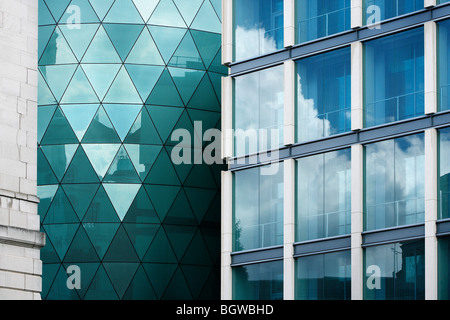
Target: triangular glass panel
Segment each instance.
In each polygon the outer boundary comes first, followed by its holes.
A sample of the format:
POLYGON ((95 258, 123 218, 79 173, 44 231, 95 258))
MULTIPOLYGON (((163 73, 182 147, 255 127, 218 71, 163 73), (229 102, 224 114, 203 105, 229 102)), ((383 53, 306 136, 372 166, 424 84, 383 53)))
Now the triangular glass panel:
MULTIPOLYGON (((210 224, 211 227, 201 227, 200 230, 211 259, 213 264, 217 265, 217 263, 220 263, 221 240, 219 236, 220 232, 220 222, 216 222, 215 224, 210 224)), ((219 205, 214 210, 214 214, 217 218, 217 220, 220 220, 220 201, 216 201, 219 205)), ((204 222, 208 221, 210 219, 204 218, 204 222)), ((205 222, 204 225, 209 225, 205 222)), ((216 203, 214 200, 214 204, 216 203)))
POLYGON ((99 258, 103 259, 104 256, 110 245, 113 238, 117 232, 120 225, 119 223, 102 223, 90 222, 88 223, 84 222, 83 227, 87 234, 94 247, 99 258))
POLYGON ((142 101, 138 93, 125 68, 126 67, 122 67, 116 77, 107 94, 104 99, 104 103, 124 103, 141 104, 142 101))
MULTIPOLYGON (((210 112, 202 110, 192 109, 188 109, 187 112, 190 118, 195 122, 201 122, 201 126, 202 132, 200 132, 200 126, 197 126, 195 134, 196 134, 196 139, 199 139, 198 143, 204 146, 208 145, 214 142, 218 142, 213 139, 208 139, 212 137, 210 136, 206 140, 205 131, 212 129, 219 129, 221 124, 221 112, 210 112)), ((220 138, 220 132, 216 132, 213 138, 220 138)))
POLYGON ((159 2, 159 0, 133 0, 134 3, 144 21, 147 22, 149 18, 153 12, 159 2))
POLYGON ((170 67, 169 70, 176 86, 183 100, 185 105, 187 105, 198 85, 203 77, 205 73, 204 71, 183 69, 170 67))
POLYGON ((45 134, 44 135, 41 142, 42 145, 63 144, 74 144, 78 143, 78 140, 70 126, 70 125, 60 109, 61 108, 57 108, 54 114, 52 119, 49 124, 45 134))
POLYGON ((121 24, 115 23, 113 24, 103 24, 104 27, 113 44, 122 60, 125 61, 132 48, 144 27, 143 25, 139 25, 121 24))
POLYGON ((67 223, 65 224, 74 223, 79 223, 79 220, 61 186, 57 191, 45 217, 43 221, 44 225, 50 224, 61 223, 67 223))
POLYGON ((57 103, 56 99, 53 95, 43 77, 41 73, 39 71, 38 76, 38 105, 40 106, 44 105, 57 103))
MULTIPOLYGON (((42 273, 45 274, 45 277, 42 277, 42 285, 41 298, 46 300, 49 291, 52 285, 58 271, 61 265, 60 263, 44 263, 42 266, 42 273)), ((41 249, 41 259, 44 259, 42 253, 45 248, 49 244, 46 244, 44 248, 41 249)))
POLYGON ((126 63, 130 64, 153 65, 159 65, 164 66, 164 62, 154 41, 149 32, 145 27, 135 44, 127 58, 126 63))
POLYGON ((221 34, 217 34, 213 33, 194 30, 191 30, 192 37, 193 37, 205 66, 208 69, 216 56, 221 47, 221 34))
POLYGON ((221 102, 221 78, 225 75, 224 73, 220 74, 215 72, 207 72, 210 79, 219 102, 221 102))
POLYGON ((41 232, 46 234, 46 243, 44 247, 40 249, 40 257, 44 264, 45 265, 53 263, 58 263, 58 265, 61 261, 53 246, 51 241, 47 234, 46 230, 41 226, 40 230, 41 232))
POLYGON ((152 105, 146 107, 160 136, 162 141, 166 142, 172 132, 174 127, 178 121, 184 109, 180 108, 164 106, 156 106, 152 105))
POLYGON ((164 66, 158 66, 136 65, 129 65, 125 65, 128 72, 141 97, 142 101, 146 101, 150 93, 153 89, 156 83, 160 77, 164 69, 164 66))
POLYGON ((99 104, 82 104, 80 105, 62 105, 61 108, 63 111, 65 116, 75 133, 79 141, 82 140, 87 129, 99 107, 99 104))
POLYGON ((64 184, 62 186, 66 194, 80 221, 82 221, 87 210, 90 205, 92 200, 98 189, 99 185, 97 184, 64 184))
POLYGON ((99 180, 103 180, 105 175, 116 155, 121 145, 119 144, 83 144, 83 148, 85 151, 92 165, 98 176, 99 180))
MULTIPOLYGON (((143 224, 141 223, 150 224, 159 224, 160 221, 152 204, 146 192, 144 187, 141 187, 133 202, 130 207, 126 216, 123 222, 126 223, 143 224)), ((133 239, 133 238, 130 234, 130 238, 133 239)))
POLYGON ((201 70, 205 70, 205 67, 190 32, 187 32, 168 64, 170 66, 181 68, 196 69, 201 70))
POLYGON ((48 42, 46 47, 39 62, 40 65, 69 64, 74 64, 78 63, 70 47, 64 37, 59 27, 56 27, 53 34, 48 42))
POLYGON ((153 90, 146 101, 146 104, 161 105, 174 106, 183 107, 184 106, 180 96, 170 74, 166 68, 162 74, 158 81, 154 87, 153 90))
POLYGON ((58 188, 58 185, 47 185, 49 186, 38 185, 37 188, 37 194, 40 200, 40 201, 38 205, 38 211, 41 221, 42 222, 46 215, 51 203, 58 188))
POLYGON ((80 227, 77 232, 68 250, 64 259, 64 262, 72 263, 85 262, 94 262, 99 261, 99 257, 98 257, 94 248, 93 247, 91 242, 87 236, 84 228, 80 227))
POLYGON ((100 22, 96 14, 90 4, 88 0, 72 0, 69 6, 63 15, 59 23, 62 24, 69 24, 74 29, 78 28, 78 31, 81 32, 84 27, 84 24, 94 23, 98 23, 100 22), (78 19, 74 19, 75 15, 78 19))
POLYGON ((213 6, 214 10, 215 10, 217 15, 219 19, 220 20, 221 20, 222 14, 222 4, 221 0, 210 0, 210 1, 213 6))
POLYGON ((56 145, 42 146, 41 148, 58 180, 61 181, 68 167, 71 162, 74 155, 78 147, 78 144, 65 144, 63 145, 56 145))
POLYGON ((63 14, 66 10, 71 0, 44 0, 46 3, 55 21, 58 23, 61 18, 63 14))
MULTIPOLYGON (((103 181, 110 183, 140 183, 141 181, 138 176, 130 159, 124 147, 122 145, 106 174, 103 181)), ((123 216, 120 218, 123 219, 123 216)))
POLYGON ((104 107, 120 139, 123 141, 130 130, 138 115, 141 110, 142 105, 136 105, 114 104, 104 104, 104 107))
POLYGON ((115 131, 111 122, 103 107, 104 106, 100 106, 90 125, 85 134, 82 141, 84 143, 94 143, 98 144, 113 143, 120 143, 120 139, 115 131))
POLYGON ((178 225, 176 226, 164 225, 165 230, 168 238, 177 257, 178 261, 182 259, 185 251, 189 245, 198 227, 190 226, 178 225))
POLYGON ((196 220, 189 203, 185 194, 183 190, 181 190, 178 195, 169 211, 164 219, 163 224, 182 225, 186 226, 193 225, 197 224, 196 220))
POLYGON ((82 67, 88 79, 92 85, 100 100, 103 100, 106 94, 117 74, 122 64, 83 64, 82 67))
POLYGON ((191 26, 192 29, 195 29, 220 34, 222 31, 221 22, 218 17, 213 7, 210 2, 206 0, 203 4, 196 16, 191 26))
POLYGON ((54 248, 57 253, 60 260, 62 261, 72 241, 77 230, 78 230, 79 224, 52 224, 48 225, 44 225, 46 235, 52 243, 54 248))
POLYGON ((136 8, 130 0, 116 0, 114 4, 109 11, 104 20, 104 23, 116 23, 137 24, 145 24, 136 8))
POLYGON ((177 264, 171 264, 149 263, 142 263, 144 269, 154 289, 158 299, 160 298, 166 289, 169 283, 172 278, 174 273, 177 268, 177 264))
POLYGON ((119 228, 106 253, 103 260, 105 262, 139 262, 139 259, 133 246, 127 234, 122 225, 119 228))
POLYGON ((114 1, 115 0, 89 0, 92 6, 100 20, 103 20, 107 12, 108 12, 112 5, 114 1))
POLYGON ((100 26, 95 36, 82 59, 82 63, 122 63, 122 62, 118 54, 106 32, 102 26, 100 26))
POLYGON ((156 300, 156 295, 146 274, 141 264, 137 271, 126 292, 123 297, 123 300, 134 300, 132 301, 141 300, 156 300))
POLYGON ((59 183, 47 160, 42 152, 43 151, 39 148, 37 151, 37 161, 38 159, 37 165, 38 163, 37 170, 37 180, 40 186, 41 185, 48 185, 55 184, 59 183))
POLYGON ((81 146, 79 146, 66 173, 62 182, 65 183, 98 183, 99 181, 98 177, 86 155, 86 154, 81 146))
POLYGON ((210 190, 195 188, 191 188, 185 187, 184 190, 190 204, 192 208, 198 224, 200 225, 204 217, 215 197, 218 191, 214 190, 210 190))
POLYGON ((175 199, 180 191, 181 188, 176 186, 151 185, 150 185, 144 185, 148 195, 153 204, 156 211, 159 217, 160 221, 163 221, 167 214, 175 199))
MULTIPOLYGON (((176 257, 172 249, 171 245, 163 228, 160 228, 154 239, 151 244, 143 260, 144 262, 167 263, 177 263, 176 257)), ((150 278, 152 282, 152 278, 150 277, 150 278)))
POLYGON ((176 5, 188 27, 190 26, 195 16, 199 10, 203 0, 193 0, 189 1, 179 0, 173 0, 176 5))
POLYGON ((146 145, 131 144, 127 144, 125 147, 134 166, 140 177, 143 182, 154 163, 162 148, 162 146, 146 145))
POLYGON ((39 16, 38 23, 39 21, 38 25, 40 26, 45 25, 55 24, 55 21, 53 17, 49 11, 46 4, 45 4, 43 0, 39 0, 38 9, 38 18, 39 16))
POLYGON ((186 28, 187 27, 177 8, 171 0, 161 0, 148 21, 148 24, 165 26, 174 27, 186 28))
POLYGON ((39 33, 38 42, 38 60, 40 60, 43 52, 46 48, 49 41, 55 29, 55 25, 51 25, 49 26, 39 26, 38 29, 38 35, 39 33))
POLYGON ((60 100, 70 81, 77 67, 77 64, 70 64, 68 65, 60 65, 40 66, 39 68, 49 87, 51 87, 52 92, 57 101, 61 101, 60 100))
POLYGON ((188 108, 192 108, 205 110, 218 112, 219 117, 221 109, 219 101, 215 93, 212 85, 208 75, 206 73, 203 78, 192 97, 189 101, 188 108))
MULTIPOLYGON (((109 224, 110 223, 116 223, 120 222, 120 221, 111 202, 102 185, 101 185, 97 192, 84 217, 83 221, 85 224, 84 226, 88 233, 90 232, 90 227, 94 227, 94 223, 100 223, 95 225, 100 228, 109 224)), ((113 233, 114 236, 116 230, 113 233)))
POLYGON ((104 187, 121 221, 123 220, 128 210, 141 186, 140 184, 103 184, 104 187))
POLYGON ((104 267, 120 299, 121 299, 128 287, 129 287, 130 283, 134 276, 139 266, 139 263, 103 263, 104 267))
POLYGON ((173 277, 164 294, 161 299, 164 300, 192 300, 192 296, 180 267, 179 266, 173 277))
POLYGON ((99 24, 82 24, 79 29, 74 28, 69 25, 59 25, 60 29, 67 40, 72 50, 75 54, 76 57, 80 62, 95 34, 99 27, 99 24))
POLYGON ((124 228, 125 228, 130 239, 140 259, 143 258, 150 245, 160 226, 159 224, 145 224, 139 223, 141 224, 131 223, 124 223, 124 228))
MULTIPOLYGON (((100 263, 99 262, 89 263, 81 263, 77 261, 75 261, 77 266, 82 270, 81 275, 80 273, 81 279, 81 288, 79 289, 75 289, 81 299, 84 299, 84 297, 100 265, 100 263)), ((72 264, 68 263, 65 263, 64 266, 67 271, 68 267, 72 264)))
POLYGON ((80 298, 75 290, 69 290, 67 286, 68 275, 65 269, 62 264, 61 265, 52 284, 46 297, 46 300, 79 300, 80 298))
POLYGON ((70 83, 61 100, 61 104, 68 104, 73 103, 77 104, 82 103, 99 103, 99 100, 88 80, 84 72, 81 67, 78 67, 70 83))
POLYGON ((169 136, 165 142, 167 145, 172 146, 177 145, 184 148, 193 148, 195 140, 193 139, 197 139, 198 135, 194 130, 194 126, 192 122, 186 109, 179 118, 177 124, 172 128, 172 132, 179 129, 189 132, 189 140, 184 136, 179 137, 175 137, 169 136))
MULTIPOLYGON (((188 163, 181 163, 174 166, 175 169, 179 179, 180 179, 181 184, 184 184, 185 179, 186 179, 189 174, 191 170, 194 165, 194 164, 192 161, 188 163)), ((166 146, 167 152, 171 154, 172 154, 174 146, 166 146)), ((177 151, 176 149, 175 152, 177 151)))
POLYGON ((103 300, 117 300, 119 299, 111 282, 102 264, 101 264, 86 293, 83 300, 92 300, 96 301, 103 300))
POLYGON ((126 143, 138 144, 142 145, 145 144, 152 145, 156 145, 163 144, 148 113, 146 108, 143 108, 141 113, 139 114, 130 130, 129 131, 128 135, 124 141, 126 143))
POLYGON ((195 165, 192 170, 185 182, 185 186, 203 188, 216 189, 217 187, 209 165, 195 165))
POLYGON ((186 29, 179 28, 175 28, 156 26, 148 26, 150 32, 166 64, 170 59, 187 31, 186 29))
POLYGON ((182 263, 184 264, 207 265, 212 265, 212 261, 209 253, 205 244, 205 241, 202 236, 200 232, 197 232, 192 241, 183 258, 182 263))
POLYGON ((180 265, 190 290, 192 293, 194 299, 198 299, 212 271, 212 268, 208 266, 186 265, 180 265))
POLYGON ((158 157, 146 178, 145 183, 151 184, 174 185, 180 185, 180 182, 173 167, 172 162, 167 153, 165 149, 162 149, 158 157))

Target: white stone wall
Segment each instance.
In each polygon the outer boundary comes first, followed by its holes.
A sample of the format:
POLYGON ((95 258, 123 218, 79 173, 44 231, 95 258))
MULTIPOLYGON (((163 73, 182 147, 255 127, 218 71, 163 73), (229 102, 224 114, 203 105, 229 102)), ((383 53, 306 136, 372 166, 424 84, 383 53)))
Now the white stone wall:
POLYGON ((37 195, 37 90, 38 0, 0 0, 0 299, 40 299, 42 266, 39 254, 40 247, 45 243, 44 236, 39 231, 39 217, 37 213, 38 200, 37 195))

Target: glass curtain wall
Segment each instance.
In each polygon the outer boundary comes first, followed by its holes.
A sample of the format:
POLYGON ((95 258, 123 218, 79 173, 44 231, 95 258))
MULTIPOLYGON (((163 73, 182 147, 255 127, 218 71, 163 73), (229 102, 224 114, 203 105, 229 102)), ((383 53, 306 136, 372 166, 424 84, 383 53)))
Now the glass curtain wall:
POLYGON ((438 68, 437 67, 438 77, 438 111, 450 110, 449 92, 450 94, 450 63, 449 65, 450 57, 449 45, 450 39, 450 20, 444 20, 437 23, 438 33, 437 46, 438 68))
POLYGON ((371 21, 366 24, 374 23, 377 18, 380 20, 384 20, 388 19, 419 10, 424 9, 424 0, 363 0, 363 13, 364 21, 371 21))

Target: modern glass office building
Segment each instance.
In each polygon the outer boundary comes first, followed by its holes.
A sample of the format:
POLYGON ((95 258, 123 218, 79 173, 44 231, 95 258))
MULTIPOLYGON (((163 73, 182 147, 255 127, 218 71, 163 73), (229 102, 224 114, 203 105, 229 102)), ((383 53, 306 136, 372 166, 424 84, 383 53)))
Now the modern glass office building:
POLYGON ((178 151, 181 136, 171 134, 178 129, 188 131, 192 142, 185 146, 196 147, 191 156, 201 155, 204 147, 203 135, 206 130, 220 127, 221 78, 228 71, 221 63, 221 1, 214 0, 39 0, 39 15, 38 178, 39 211, 42 231, 46 234, 46 245, 41 251, 43 266, 42 299, 212 299, 220 297, 220 166, 206 164, 196 158, 176 165, 171 156, 178 151))
POLYGON ((229 170, 222 173, 222 227, 221 298, 226 299, 345 300, 450 299, 449 247, 450 223, 449 217, 450 119, 448 94, 449 80, 450 1, 422 0, 346 0, 338 1, 294 0, 223 0, 222 62, 230 68, 230 74, 222 80, 222 156, 229 162, 229 170))

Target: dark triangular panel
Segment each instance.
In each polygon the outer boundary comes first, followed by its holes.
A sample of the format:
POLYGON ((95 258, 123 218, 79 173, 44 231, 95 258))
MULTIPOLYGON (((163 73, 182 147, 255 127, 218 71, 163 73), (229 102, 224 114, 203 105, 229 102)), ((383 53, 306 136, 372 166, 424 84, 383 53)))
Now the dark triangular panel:
POLYGON ((198 86, 205 73, 204 71, 200 70, 194 70, 169 67, 169 70, 173 80, 184 103, 184 105, 187 105, 198 86))
POLYGON ((192 170, 185 182, 185 186, 203 188, 216 189, 217 187, 214 181, 214 178, 211 171, 210 166, 206 165, 195 165, 192 170))
POLYGON ((161 66, 134 65, 128 64, 127 63, 126 68, 135 86, 138 91, 142 101, 146 101, 150 93, 153 89, 157 81, 160 77, 165 67, 161 66))
POLYGON ((101 264, 95 276, 91 282, 84 298, 86 300, 119 300, 118 296, 104 268, 101 264))
POLYGON ((177 47, 184 36, 186 32, 186 29, 180 28, 174 28, 162 26, 147 26, 165 62, 168 63, 177 47))
MULTIPOLYGON (((100 186, 85 215, 83 220, 87 225, 95 223, 100 223, 100 225, 108 225, 104 223, 119 223, 120 221, 110 200, 103 187, 104 186, 100 186)), ((114 235, 116 231, 112 234, 114 235)))
POLYGON ((184 276, 182 271, 179 267, 175 272, 173 277, 161 299, 164 300, 192 300, 192 295, 187 284, 184 276))
POLYGON ((209 68, 212 62, 220 49, 221 45, 221 35, 215 33, 205 32, 196 30, 192 30, 191 33, 204 63, 205 67, 209 68))
POLYGON ((47 106, 39 106, 38 111, 37 109, 38 115, 37 141, 39 145, 45 132, 53 116, 57 106, 55 105, 51 105, 47 106))
POLYGON ((187 32, 172 57, 168 64, 170 66, 181 68, 196 69, 201 70, 205 70, 205 66, 200 55, 190 32, 187 32))
POLYGON ((210 190, 197 188, 193 188, 185 187, 184 190, 187 196, 189 202, 192 208, 198 223, 200 224, 203 220, 204 217, 215 197, 218 191, 214 190, 210 190))
POLYGON ((120 299, 121 299, 129 286, 131 281, 133 278, 139 266, 139 263, 104 263, 103 265, 120 299))
POLYGON ((163 142, 167 141, 169 139, 169 135, 173 132, 174 127, 180 118, 181 114, 182 114, 184 109, 180 108, 164 106, 160 106, 150 105, 151 106, 146 106, 149 113, 158 132, 160 137, 163 142))
POLYGON ((166 263, 177 263, 177 259, 172 249, 171 245, 163 228, 160 228, 144 257, 143 262, 166 263))
MULTIPOLYGON (((37 188, 37 196, 39 197, 40 201, 38 205, 38 210, 40 218, 41 223, 42 222, 46 215, 51 203, 52 202, 58 188, 58 185, 38 185, 37 188)), ((38 171, 39 169, 39 159, 38 161, 38 171)))
POLYGON ((160 299, 164 293, 177 268, 177 264, 171 264, 149 263, 142 263, 144 269, 154 289, 158 299, 160 299))
POLYGON ((41 142, 42 145, 67 144, 71 144, 78 143, 78 139, 71 128, 70 125, 62 112, 60 108, 57 108, 54 114, 52 119, 49 124, 45 134, 44 135, 41 142))
POLYGON ((141 300, 155 300, 157 299, 156 295, 148 278, 144 270, 142 265, 140 265, 137 271, 126 292, 123 297, 123 300, 134 300, 132 301, 141 300))
POLYGON ((180 262, 185 252, 191 241, 198 227, 192 226, 185 226, 180 223, 180 225, 165 225, 164 228, 166 232, 167 236, 175 254, 180 262))
POLYGON ((37 180, 40 186, 41 185, 48 185, 55 184, 59 183, 45 156, 42 152, 43 151, 39 148, 37 152, 37 159, 38 163, 37 172, 37 180))
POLYGON ((140 259, 142 259, 147 251, 157 232, 159 228, 159 224, 146 224, 128 223, 124 223, 123 225, 140 259))
POLYGON ((50 224, 61 223, 66 223, 64 224, 73 223, 79 223, 79 220, 68 199, 62 187, 59 187, 49 208, 44 220, 43 221, 44 225, 50 224))
POLYGON ((129 131, 127 136, 124 141, 124 142, 128 144, 151 145, 158 145, 163 144, 153 122, 148 113, 146 108, 143 108, 141 112, 136 119, 136 120, 129 131))
POLYGON ((123 226, 120 226, 105 255, 103 261, 106 262, 139 262, 139 258, 123 226))
POLYGON ((87 236, 84 228, 80 227, 77 232, 73 239, 72 243, 67 252, 63 261, 68 263, 89 262, 94 262, 99 261, 99 257, 98 257, 94 248, 93 247, 91 242, 87 236))
POLYGON ((188 106, 190 108, 201 109, 210 111, 214 111, 218 113, 218 117, 220 117, 220 113, 221 109, 220 107, 220 103, 215 93, 211 82, 209 77, 206 73, 190 100, 188 106))
POLYGON ((43 225, 46 232, 46 236, 49 238, 52 243, 54 248, 57 253, 60 260, 63 260, 66 253, 73 239, 75 234, 78 229, 79 224, 53 224, 49 225, 43 225))
POLYGON ((180 185, 180 182, 177 176, 169 156, 164 148, 163 148, 146 178, 144 182, 150 184, 175 185, 180 185))
MULTIPOLYGON (((42 265, 42 273, 46 276, 42 277, 42 286, 41 297, 42 299, 46 299, 57 273, 61 265, 60 263, 51 263, 47 262, 42 265)), ((41 254, 41 259, 45 259, 42 256, 41 254)), ((41 251, 42 253, 42 248, 41 251)), ((48 260, 43 260, 46 261, 48 260)))
POLYGON ((67 287, 68 275, 63 265, 61 264, 59 269, 51 286, 46 297, 46 300, 79 300, 80 298, 75 290, 71 290, 67 287))
POLYGON ((187 250, 186 251, 182 261, 180 261, 184 264, 212 266, 212 261, 204 239, 200 231, 198 231, 194 237, 187 250))
POLYGON ((80 221, 82 221, 87 210, 91 203, 91 202, 99 187, 99 184, 64 184, 62 186, 80 221))
POLYGON ((120 143, 120 139, 115 131, 111 122, 102 105, 100 107, 93 119, 83 138, 82 142, 85 143, 120 143))
POLYGON ((156 212, 146 192, 144 187, 141 187, 135 198, 130 206, 128 211, 123 221, 124 223, 143 224, 141 223, 150 224, 159 224, 160 221, 156 212))
POLYGON ((164 224, 181 225, 187 226, 192 225, 196 225, 197 222, 191 208, 186 196, 184 190, 182 189, 173 203, 163 222, 164 224))
POLYGON ((189 288, 192 293, 194 299, 198 299, 206 283, 207 282, 212 271, 212 268, 208 266, 185 265, 181 265, 181 267, 189 288))
POLYGON ((143 25, 123 24, 113 23, 115 24, 103 24, 104 27, 113 44, 122 60, 125 61, 133 46, 142 31, 144 27, 143 25))
POLYGON ((173 202, 177 196, 180 191, 180 187, 178 186, 149 185, 144 185, 145 188, 151 200, 158 215, 160 220, 163 221, 165 217, 173 202))
POLYGON ((79 146, 76 152, 68 169, 67 170, 62 182, 65 183, 98 183, 99 181, 98 177, 96 173, 86 155, 86 154, 81 146, 79 146))
POLYGON ((114 2, 114 0, 89 0, 92 6, 100 20, 103 20, 106 14, 110 9, 112 5, 114 2))
POLYGON ((163 146, 132 144, 127 144, 123 146, 125 146, 126 150, 129 155, 132 162, 142 181, 144 181, 150 170, 154 164, 156 159, 160 152, 163 146))
POLYGON ((182 107, 184 106, 176 87, 168 70, 166 69, 162 74, 146 101, 146 104, 161 105, 171 106, 178 107, 182 107))
POLYGON ((83 227, 85 230, 99 258, 103 259, 104 256, 110 245, 112 240, 117 232, 120 225, 119 223, 92 223, 83 223, 83 227))
MULTIPOLYGON (((77 265, 80 269, 81 273, 81 288, 79 289, 75 289, 81 299, 84 299, 84 297, 100 265, 100 263, 99 262, 89 263, 83 263, 77 262, 76 267, 77 265)), ((73 265, 69 263, 66 263, 62 266, 67 270, 69 266, 73 265)))

